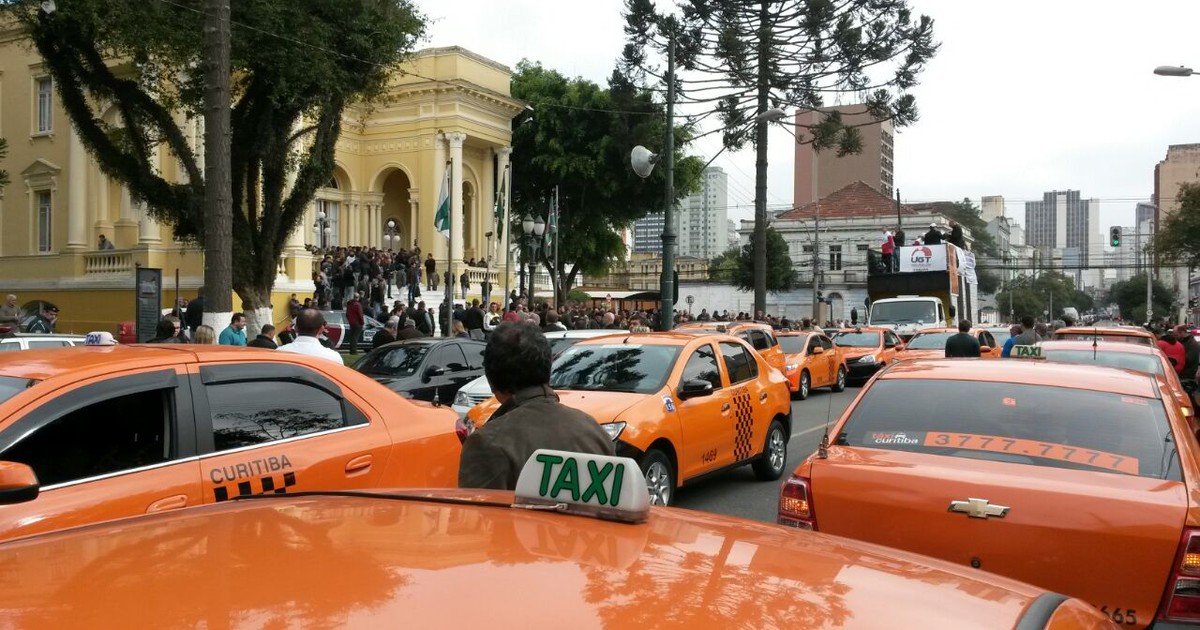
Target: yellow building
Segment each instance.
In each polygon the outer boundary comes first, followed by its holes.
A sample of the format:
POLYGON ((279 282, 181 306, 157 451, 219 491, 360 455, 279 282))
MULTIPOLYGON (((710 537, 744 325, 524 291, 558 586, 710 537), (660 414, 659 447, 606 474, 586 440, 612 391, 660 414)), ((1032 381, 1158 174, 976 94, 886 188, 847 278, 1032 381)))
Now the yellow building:
MULTIPOLYGON (((330 245, 420 248, 438 258, 441 271, 449 254, 457 261, 487 257, 500 267, 468 269, 474 294, 486 275, 499 292, 504 274, 502 248, 487 236, 494 231, 492 208, 500 174, 506 172, 511 148, 511 119, 525 107, 510 96, 511 69, 458 47, 418 51, 392 81, 388 98, 368 108, 350 108, 345 115, 335 157, 336 168, 329 187, 319 190, 304 222, 288 240, 275 284, 274 320, 284 319, 289 293, 312 293, 310 246, 330 245), (433 229, 433 221, 445 168, 451 168, 454 238, 450 243, 433 229)), ((178 273, 180 296, 191 298, 203 282, 203 252, 174 239, 171 229, 152 220, 123 186, 103 174, 73 131, 42 62, 16 29, 0 35, 0 134, 9 141, 9 152, 1 167, 10 173, 11 182, 0 200, 0 294, 16 293, 21 304, 36 300, 50 301, 60 307, 59 332, 110 330, 119 322, 134 319, 134 274, 137 267, 163 269, 163 307, 172 306, 178 273), (115 249, 99 250, 101 234, 113 243, 115 249)), ((202 156, 203 120, 181 118, 180 124, 202 156)), ((163 151, 158 165, 165 178, 180 177, 174 160, 163 151)), ((113 125, 120 120, 112 110, 98 113, 113 125)))

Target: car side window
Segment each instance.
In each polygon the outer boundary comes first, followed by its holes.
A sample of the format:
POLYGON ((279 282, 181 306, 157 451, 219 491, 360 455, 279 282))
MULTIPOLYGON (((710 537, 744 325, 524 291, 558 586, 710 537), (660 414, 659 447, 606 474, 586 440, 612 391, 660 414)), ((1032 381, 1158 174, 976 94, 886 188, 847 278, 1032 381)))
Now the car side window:
POLYGON ((284 381, 259 380, 213 384, 206 387, 213 430, 214 450, 220 451, 254 445, 326 431, 346 426, 341 401, 320 389, 303 383, 284 381))
POLYGON ((734 384, 750 380, 757 376, 757 363, 743 345, 727 342, 720 342, 720 348, 731 383, 734 384))
POLYGON ((898 339, 893 333, 889 332, 884 332, 884 339, 885 347, 895 347, 898 343, 898 339))
POLYGON ((722 387, 719 366, 712 345, 705 344, 694 351, 685 364, 682 375, 682 382, 694 379, 704 380, 710 382, 715 390, 722 387))
POLYGON ((811 355, 816 348, 821 346, 819 339, 816 335, 811 335, 808 342, 807 347, 807 352, 811 355))
POLYGON ((982 335, 981 344, 982 345, 990 347, 996 347, 996 343, 994 338, 988 331, 983 331, 982 335))
POLYGON ((476 370, 483 369, 483 359, 485 344, 463 344, 461 347, 465 354, 469 369, 476 370))
POLYGON ((456 371, 460 371, 468 369, 467 361, 462 351, 457 344, 443 344, 433 352, 427 362, 426 366, 439 366, 451 372, 456 371))
POLYGON ((42 487, 60 484, 166 462, 173 459, 172 415, 174 407, 172 389, 153 389, 109 398, 78 408, 42 425, 0 454, 0 460, 24 463, 33 469, 42 487))
POLYGON ((6 340, 0 341, 0 352, 7 351, 17 351, 21 349, 20 341, 15 339, 10 340, 6 340))
POLYGON ((827 351, 832 350, 833 346, 832 341, 828 338, 820 335, 819 339, 821 346, 827 351))
POLYGON ((28 340, 28 349, 53 348, 57 348, 66 347, 70 345, 66 340, 28 340))
POLYGON ((765 350, 771 348, 771 343, 766 334, 759 330, 752 330, 748 332, 750 336, 749 340, 752 346, 757 350, 765 350))

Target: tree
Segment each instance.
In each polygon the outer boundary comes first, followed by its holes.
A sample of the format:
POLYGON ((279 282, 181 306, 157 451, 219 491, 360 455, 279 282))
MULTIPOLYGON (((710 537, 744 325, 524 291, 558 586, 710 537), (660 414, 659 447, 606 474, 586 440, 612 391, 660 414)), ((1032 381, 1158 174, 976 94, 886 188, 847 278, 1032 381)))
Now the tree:
MULTIPOLYGON (((754 246, 752 242, 743 246, 740 251, 736 248, 732 248, 710 262, 710 278, 717 281, 728 282, 743 291, 751 291, 754 287, 754 263, 755 257, 754 246)), ((767 289, 771 294, 792 289, 797 283, 796 275, 786 241, 781 234, 770 226, 767 231, 767 248, 766 257, 768 261, 767 289)))
MULTIPOLYGON (((1118 305, 1122 319, 1138 322, 1147 322, 1146 309, 1146 285, 1147 277, 1144 273, 1123 281, 1111 285, 1107 298, 1107 302, 1118 305)), ((1170 316, 1175 310, 1174 290, 1154 279, 1152 286, 1152 299, 1151 303, 1154 314, 1158 316, 1170 316)))
POLYGON ((826 97, 846 94, 865 99, 865 112, 878 119, 891 119, 897 127, 916 121, 915 98, 906 92, 916 85, 919 72, 936 51, 930 17, 913 18, 906 0, 693 0, 680 3, 681 17, 660 15, 653 0, 626 0, 626 43, 621 66, 628 75, 642 81, 647 76, 663 79, 647 56, 648 48, 662 55, 674 41, 681 74, 676 77, 680 102, 715 108, 699 117, 718 114, 725 148, 737 150, 750 143, 756 148, 755 225, 752 241, 757 249, 753 278, 754 310, 764 310, 767 287, 767 132, 772 108, 788 108, 803 112, 822 112, 819 123, 797 126, 796 142, 810 144, 817 150, 836 148, 841 155, 862 151, 861 133, 843 122, 838 111, 824 109, 826 97))
POLYGON ((1023 316, 1028 315, 1040 319, 1046 319, 1046 313, 1053 306, 1053 313, 1049 313, 1049 319, 1056 319, 1065 307, 1076 307, 1081 313, 1093 309, 1093 299, 1087 294, 1077 289, 1071 279, 1062 274, 1054 272, 1043 272, 1035 278, 1025 275, 1017 278, 996 295, 997 309, 1003 313, 1007 313, 1011 302, 1014 319, 1019 319, 1023 316))
POLYGON ((1190 268, 1200 265, 1200 241, 1195 236, 1200 233, 1200 183, 1183 183, 1180 188, 1177 198, 1179 207, 1177 211, 1166 215, 1153 238, 1153 248, 1162 259, 1173 260, 1186 265, 1190 268))
MULTIPOLYGON (((268 307, 283 243, 301 222, 317 188, 324 186, 332 176, 335 145, 348 105, 381 95, 392 72, 424 33, 424 21, 408 0, 350 0, 334 3, 297 3, 281 0, 232 3, 231 75, 232 81, 230 160, 232 167, 232 287, 253 310, 268 307)), ((3 12, 19 21, 46 63, 64 107, 84 145, 106 175, 126 185, 134 199, 145 202, 152 217, 171 226, 177 237, 205 242, 203 214, 204 178, 198 157, 189 144, 182 125, 185 118, 196 117, 203 101, 202 49, 204 14, 198 1, 164 2, 71 0, 47 15, 36 0, 22 0, 5 5, 3 12), (152 159, 160 146, 177 161, 184 176, 179 182, 163 179, 152 159), (111 105, 121 124, 109 125, 101 117, 111 105)))
MULTIPOLYGON (((661 143, 666 123, 664 108, 649 90, 639 89, 614 72, 607 89, 581 78, 570 79, 537 63, 521 61, 511 83, 512 95, 529 103, 535 109, 532 117, 517 121, 512 137, 513 157, 512 211, 508 228, 515 244, 523 235, 519 224, 525 215, 546 219, 550 201, 557 186, 559 198, 559 267, 555 268, 551 253, 543 248, 537 258, 554 278, 561 278, 559 301, 569 292, 580 272, 602 276, 626 251, 619 232, 649 213, 662 210, 664 183, 661 168, 644 180, 634 173, 629 161, 630 150, 640 144, 652 147, 661 143)), ((697 187, 702 164, 698 159, 685 157, 681 151, 690 134, 686 127, 675 131, 680 140, 676 145, 676 194, 682 198, 697 187)))

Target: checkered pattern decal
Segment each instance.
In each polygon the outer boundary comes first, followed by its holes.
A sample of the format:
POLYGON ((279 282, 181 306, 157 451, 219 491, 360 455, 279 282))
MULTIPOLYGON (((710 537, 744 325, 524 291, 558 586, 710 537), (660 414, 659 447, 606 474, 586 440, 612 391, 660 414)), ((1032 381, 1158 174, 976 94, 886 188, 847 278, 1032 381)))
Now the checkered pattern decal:
POLYGON ((732 395, 732 401, 735 423, 734 448, 734 461, 740 461, 750 458, 753 454, 754 449, 752 440, 753 436, 754 413, 750 394, 747 387, 741 387, 733 390, 732 395))
POLYGON ((274 476, 265 476, 260 479, 262 489, 259 493, 254 492, 252 480, 241 481, 229 486, 218 486, 213 489, 214 497, 217 502, 225 501, 230 499, 230 489, 236 486, 237 496, 248 496, 254 494, 286 494, 287 488, 296 485, 296 477, 294 472, 287 472, 282 475, 282 484, 277 486, 274 476))

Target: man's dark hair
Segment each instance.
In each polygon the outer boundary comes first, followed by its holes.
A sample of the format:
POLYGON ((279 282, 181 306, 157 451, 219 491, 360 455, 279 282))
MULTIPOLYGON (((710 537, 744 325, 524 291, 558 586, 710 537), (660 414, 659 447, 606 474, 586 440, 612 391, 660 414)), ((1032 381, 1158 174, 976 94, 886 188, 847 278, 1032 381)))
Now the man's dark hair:
POLYGON ((550 379, 551 357, 550 344, 540 329, 530 321, 503 322, 493 330, 484 352, 483 363, 485 374, 494 391, 512 393, 525 388, 548 384, 550 379))
POLYGON ((1035 321, 1033 317, 1029 315, 1026 315, 1021 318, 1021 324, 1024 330, 1030 330, 1034 327, 1035 321))
POLYGON ((245 318, 244 312, 236 312, 232 314, 231 323, 235 323, 240 319, 245 318))
POLYGON ((297 317, 295 327, 298 334, 302 336, 317 337, 321 329, 326 323, 322 314, 317 309, 302 309, 297 317))
POLYGON ((559 318, 558 314, 552 311, 548 311, 546 314, 546 323, 551 324, 558 323, 560 318, 559 318))
POLYGON ((156 338, 165 339, 175 336, 175 323, 167 319, 161 319, 156 326, 156 338))
POLYGON ((969 332, 973 324, 968 320, 964 319, 959 321, 958 326, 958 330, 963 333, 969 332))
POLYGON ((262 327, 260 334, 264 336, 270 336, 276 330, 275 325, 267 324, 262 327))

